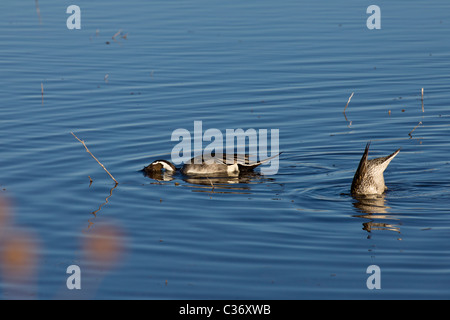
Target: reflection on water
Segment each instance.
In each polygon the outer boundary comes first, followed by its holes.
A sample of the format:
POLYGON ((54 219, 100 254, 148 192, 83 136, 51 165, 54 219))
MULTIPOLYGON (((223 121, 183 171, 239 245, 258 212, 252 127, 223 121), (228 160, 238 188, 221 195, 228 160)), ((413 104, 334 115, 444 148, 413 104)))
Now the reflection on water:
MULTIPOLYGON (((37 294, 38 267, 40 260, 40 252, 45 249, 41 244, 40 238, 32 232, 14 224, 12 220, 11 207, 7 199, 0 197, 0 281, 3 290, 0 291, 0 298, 7 299, 35 299, 40 298, 37 294)), ((91 298, 95 297, 101 279, 105 277, 106 273, 114 269, 120 262, 125 252, 125 235, 121 226, 110 221, 95 228, 91 228, 92 224, 90 220, 89 231, 80 233, 82 258, 77 263, 82 267, 83 277, 83 288, 80 292, 70 291, 63 287, 60 291, 55 294, 55 299, 64 299, 76 297, 91 298)), ((93 214, 97 213, 108 200, 111 195, 114 187, 104 203, 93 214)))
POLYGON ((39 239, 31 232, 13 224, 12 221, 11 208, 8 200, 0 197, 0 279, 6 286, 7 290, 0 292, 0 297, 2 293, 4 298, 13 299, 26 299, 33 298, 36 294, 36 274, 39 257, 39 239))
POLYGON ((194 192, 223 193, 249 194, 251 189, 251 184, 270 181, 274 181, 274 178, 269 178, 259 173, 250 171, 241 173, 237 176, 231 176, 227 175, 217 176, 191 175, 187 176, 180 173, 163 170, 162 171, 150 172, 143 172, 144 176, 157 181, 171 181, 175 179, 178 174, 181 179, 189 184, 188 187, 195 188, 194 192), (218 191, 224 188, 227 192, 218 191))
POLYGON ((188 187, 195 188, 191 191, 196 192, 217 193, 240 194, 251 194, 250 189, 251 191, 250 185, 248 185, 251 181, 251 176, 246 174, 235 177, 193 177, 184 177, 182 181, 189 183, 188 187), (221 190, 227 190, 225 191, 219 191, 221 190))
POLYGON ((80 247, 81 257, 75 264, 81 268, 81 290, 69 290, 63 286, 55 295, 54 299, 91 299, 95 298, 99 291, 103 281, 108 275, 112 271, 120 264, 124 256, 126 243, 124 230, 121 226, 115 223, 108 222, 105 224, 96 226, 95 228, 91 228, 89 232, 85 232, 81 237, 81 243, 80 247))
POLYGON ((390 209, 386 204, 386 194, 382 193, 384 194, 378 195, 370 195, 352 196, 357 202, 353 202, 353 206, 360 210, 361 212, 369 215, 372 214, 384 214, 388 213, 388 209, 390 209))
MULTIPOLYGON (((90 213, 95 216, 93 217, 95 218, 89 219, 89 224, 87 229, 88 229, 92 226, 94 222, 92 221, 97 217, 97 213, 102 209, 102 207, 108 203, 110 198, 112 195, 113 191, 118 185, 119 184, 115 184, 114 187, 111 188, 109 194, 105 199, 105 201, 100 204, 98 209, 90 213)), ((92 184, 92 181, 91 182, 92 184)))
POLYGON ((391 223, 381 222, 381 220, 394 220, 398 221, 398 219, 393 217, 389 215, 389 211, 390 207, 386 205, 386 193, 379 195, 368 195, 352 196, 357 201, 352 204, 356 208, 363 214, 359 215, 352 215, 355 217, 367 219, 371 221, 363 223, 363 229, 370 233, 374 230, 383 230, 394 231, 400 233, 400 229, 399 224, 395 224, 391 223))
POLYGON ((174 172, 165 170, 155 171, 151 171, 145 172, 147 171, 142 170, 143 175, 155 180, 160 181, 171 181, 174 179, 173 174, 174 176, 174 172))
POLYGON ((85 255, 86 260, 95 265, 100 266, 104 269, 109 269, 113 267, 118 263, 123 252, 124 236, 122 228, 117 225, 111 224, 99 226, 93 233, 88 233, 83 239, 82 250, 85 255))

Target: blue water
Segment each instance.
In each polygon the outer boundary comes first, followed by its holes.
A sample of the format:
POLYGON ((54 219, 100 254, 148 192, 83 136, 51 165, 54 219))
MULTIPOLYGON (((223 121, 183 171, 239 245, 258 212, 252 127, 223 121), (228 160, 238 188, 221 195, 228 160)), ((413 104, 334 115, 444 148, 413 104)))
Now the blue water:
POLYGON ((0 148, 1 152, 0 193, 0 298, 5 299, 367 299, 448 299, 450 282, 450 164, 450 2, 443 0, 425 2, 381 1, 381 30, 369 30, 366 26, 368 1, 188 1, 136 1, 112 3, 41 0, 0 3, 0 148), (225 133, 226 129, 278 129, 281 154, 278 174, 270 176, 256 175, 228 183, 195 181, 175 175, 171 181, 159 181, 143 176, 140 170, 155 159, 169 159, 176 142, 170 140, 172 132, 180 127, 193 132, 195 121, 202 121, 204 131, 213 127, 225 133), (384 156, 403 148, 384 173, 388 192, 376 199, 361 201, 350 196, 349 187, 367 141, 372 141, 370 157, 384 156), (81 30, 68 30, 66 8, 73 4, 81 6, 81 30), (66 268, 73 264, 81 268, 81 290, 68 290, 66 268), (381 289, 369 290, 366 284, 370 264, 381 269, 381 289), (70 133, 85 141, 87 147, 119 182, 118 186, 70 133), (354 92, 345 113, 343 107, 354 92), (421 88, 424 93, 422 112, 421 88))

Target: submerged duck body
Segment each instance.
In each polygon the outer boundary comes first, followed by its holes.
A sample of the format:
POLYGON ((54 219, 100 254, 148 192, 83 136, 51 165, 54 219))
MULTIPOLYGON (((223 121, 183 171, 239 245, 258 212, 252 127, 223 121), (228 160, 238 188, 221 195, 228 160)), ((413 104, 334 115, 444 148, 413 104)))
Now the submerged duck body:
POLYGON ((351 193, 355 195, 362 195, 381 194, 385 192, 387 188, 385 184, 384 176, 383 174, 385 170, 394 157, 400 152, 400 148, 388 156, 369 160, 368 157, 370 142, 366 145, 365 151, 362 157, 352 183, 351 189, 351 193))
MULTIPOLYGON (((185 175, 210 176, 218 175, 219 176, 236 176, 243 172, 248 172, 262 164, 280 155, 280 154, 271 157, 261 161, 252 161, 250 155, 246 154, 213 154, 208 156, 202 155, 192 158, 184 164, 180 170, 181 173, 185 175)), ((169 172, 175 172, 177 169, 173 164, 166 160, 156 160, 146 167, 144 168, 144 172, 148 174, 161 171, 163 169, 169 172)))

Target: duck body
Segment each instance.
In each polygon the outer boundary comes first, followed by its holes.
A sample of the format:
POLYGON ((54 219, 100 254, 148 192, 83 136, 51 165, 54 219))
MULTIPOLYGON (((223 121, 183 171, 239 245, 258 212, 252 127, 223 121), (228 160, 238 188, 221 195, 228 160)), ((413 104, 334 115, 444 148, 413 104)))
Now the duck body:
POLYGON ((186 162, 180 170, 182 174, 187 175, 238 175, 242 168, 237 160, 238 155, 233 155, 234 161, 226 161, 226 154, 218 154, 217 157, 206 157, 201 155, 193 158, 186 162))
MULTIPOLYGON (((278 154, 262 161, 251 161, 252 156, 245 154, 226 154, 216 153, 218 154, 202 155, 195 157, 184 163, 180 170, 183 175, 193 176, 191 175, 200 176, 236 176, 242 173, 251 171, 258 166, 278 156, 278 154)), ((175 172, 177 169, 173 164, 166 160, 156 160, 143 169, 145 173, 152 173, 163 170, 163 169, 170 172, 175 172)))
POLYGON ((388 156, 369 160, 368 157, 370 142, 366 146, 366 148, 354 176, 351 187, 351 193, 354 195, 367 195, 380 194, 384 193, 387 189, 384 178, 384 171, 392 160, 400 151, 400 148, 388 156))

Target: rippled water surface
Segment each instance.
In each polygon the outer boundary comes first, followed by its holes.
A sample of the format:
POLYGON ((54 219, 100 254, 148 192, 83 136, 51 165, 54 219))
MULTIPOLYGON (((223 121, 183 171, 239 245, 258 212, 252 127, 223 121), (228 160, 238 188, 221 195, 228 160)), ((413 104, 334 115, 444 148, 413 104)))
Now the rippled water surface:
POLYGON ((116 3, 41 0, 37 1, 3 1, 0 5, 0 148, 1 152, 0 193, 0 297, 42 299, 340 299, 449 298, 450 276, 450 141, 450 2, 442 0, 424 2, 381 1, 381 30, 369 30, 366 26, 368 1, 335 1, 131 1, 116 3), (181 128, 194 132, 194 121, 202 121, 203 132, 209 129, 278 129, 281 154, 277 175, 252 175, 225 181, 187 179, 179 174, 166 181, 147 178, 139 171, 155 159, 169 159, 176 142, 171 140, 172 131, 181 128), (384 173, 388 191, 375 199, 353 199, 348 190, 367 141, 371 143, 370 157, 384 156, 403 148, 384 173), (66 29, 67 9, 72 3, 81 6, 81 30, 66 29), (68 290, 66 283, 69 265, 80 266, 82 290, 68 290), (370 264, 381 269, 381 289, 369 290, 366 284, 370 264), (71 133, 84 141, 87 147, 118 181, 118 186, 71 133), (344 107, 354 92, 344 115, 344 107))

